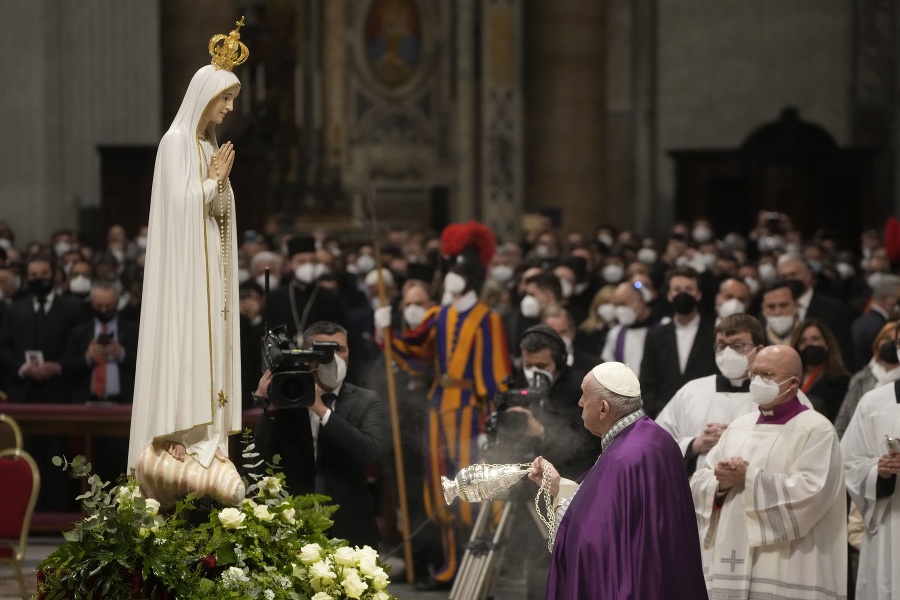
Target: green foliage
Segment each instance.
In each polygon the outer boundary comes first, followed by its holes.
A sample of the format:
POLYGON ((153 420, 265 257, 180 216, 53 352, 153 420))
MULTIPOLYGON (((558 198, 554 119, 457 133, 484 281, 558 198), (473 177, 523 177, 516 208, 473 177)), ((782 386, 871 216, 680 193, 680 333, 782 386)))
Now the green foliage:
MULTIPOLYGON (((329 503, 330 498, 321 495, 289 496, 284 487, 284 475, 277 469, 278 459, 265 467, 265 475, 255 475, 247 483, 247 498, 240 507, 225 507, 190 493, 162 514, 157 501, 142 496, 138 482, 131 478, 120 478, 119 485, 111 486, 90 473, 90 465, 79 456, 70 461, 56 456, 53 463, 87 480, 89 490, 79 497, 88 516, 65 534, 65 542, 38 566, 45 574, 37 595, 46 599, 131 598, 136 574, 140 574, 144 597, 201 600, 235 600, 253 598, 268 600, 321 600, 350 598, 389 600, 386 568, 372 548, 354 549, 347 547, 346 541, 328 539, 324 533, 333 523, 330 518, 338 507, 329 503)), ((245 463, 254 471, 262 465, 246 433, 245 463)))

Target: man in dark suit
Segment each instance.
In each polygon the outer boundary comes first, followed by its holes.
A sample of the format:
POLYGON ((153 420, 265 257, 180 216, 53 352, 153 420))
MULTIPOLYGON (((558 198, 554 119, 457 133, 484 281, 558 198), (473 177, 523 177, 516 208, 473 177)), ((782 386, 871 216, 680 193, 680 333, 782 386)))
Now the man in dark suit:
POLYGON ((296 236, 288 241, 287 246, 294 277, 288 285, 280 286, 272 291, 268 301, 270 326, 287 325, 287 335, 294 338, 311 324, 320 321, 327 321, 337 323, 343 327, 347 327, 347 313, 343 300, 340 296, 317 283, 318 278, 329 270, 316 259, 315 239, 309 236, 296 236))
POLYGON ((61 364, 68 335, 77 322, 80 309, 79 303, 71 298, 56 293, 53 288, 56 265, 48 258, 31 259, 27 266, 27 283, 30 294, 9 306, 0 329, 0 361, 9 379, 8 396, 10 402, 29 402, 56 403, 67 402, 69 397, 68 382, 61 364))
MULTIPOLYGON (((91 319, 75 326, 68 338, 63 364, 64 371, 71 377, 71 398, 72 403, 97 405, 132 404, 133 397, 138 337, 138 323, 120 317, 117 312, 119 293, 115 283, 105 280, 94 281, 91 289, 89 306, 93 315, 91 319)), ((128 437, 116 438, 98 437, 95 441, 92 462, 93 469, 103 481, 115 481, 118 476, 127 470, 128 437)))
POLYGON ((900 301, 900 277, 890 274, 884 274, 872 287, 872 302, 869 310, 855 319, 851 325, 854 360, 853 371, 861 369, 872 359, 872 344, 885 324, 896 316, 898 301, 900 301))
POLYGON ((377 461, 386 447, 387 427, 383 403, 376 393, 343 381, 349 356, 346 329, 332 322, 316 322, 303 332, 306 347, 311 348, 314 342, 336 342, 337 377, 332 381, 322 381, 326 376, 315 373, 315 400, 308 408, 280 409, 268 398, 272 372, 268 371, 262 377, 255 396, 261 404, 267 405, 256 433, 256 443, 262 457, 270 461, 276 454, 280 455, 287 488, 291 494, 321 493, 331 497, 341 507, 333 516, 334 524, 328 532, 331 536, 348 540, 351 545, 377 547, 378 537, 373 499, 367 487, 366 467, 377 461))
POLYGON ((101 280, 94 283, 91 290, 90 305, 93 316, 91 320, 78 324, 69 335, 63 365, 65 371, 72 377, 71 401, 75 403, 112 403, 131 404, 133 396, 138 336, 138 323, 120 318, 117 312, 119 293, 114 283, 101 280))
POLYGON ((816 275, 803 256, 798 253, 785 253, 778 258, 777 269, 779 278, 797 282, 803 287, 796 299, 798 307, 797 314, 797 322, 800 323, 806 319, 813 318, 829 325, 834 333, 840 346, 845 365, 853 365, 855 361, 851 337, 850 324, 852 320, 849 312, 840 301, 815 290, 816 275))
POLYGON ((714 319, 699 313, 698 304, 701 297, 699 273, 691 267, 676 267, 669 275, 667 297, 675 313, 671 322, 647 334, 640 372, 640 382, 645 411, 653 419, 680 388, 688 381, 716 373, 715 353, 713 345, 709 340, 714 339, 714 319))
MULTIPOLYGON (((80 302, 54 292, 55 263, 49 257, 32 258, 27 264, 26 277, 29 295, 9 305, 0 327, 0 364, 8 377, 7 392, 9 402, 48 403, 64 403, 69 401, 69 378, 62 365, 67 338, 78 321, 81 309, 80 302)), ((39 510, 67 510, 74 496, 68 492, 67 475, 51 463, 52 456, 64 454, 64 440, 60 437, 30 437, 25 438, 25 448, 35 459, 40 469, 42 481, 38 506, 39 510)))

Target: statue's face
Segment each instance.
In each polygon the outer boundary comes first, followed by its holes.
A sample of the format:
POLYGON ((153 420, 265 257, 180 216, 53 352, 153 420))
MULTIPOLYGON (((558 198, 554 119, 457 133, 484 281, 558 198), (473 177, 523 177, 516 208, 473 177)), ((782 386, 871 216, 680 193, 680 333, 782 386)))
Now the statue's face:
POLYGON ((221 124, 227 114, 233 110, 234 101, 240 93, 240 86, 237 85, 227 89, 211 100, 204 111, 203 115, 203 119, 210 123, 221 124))

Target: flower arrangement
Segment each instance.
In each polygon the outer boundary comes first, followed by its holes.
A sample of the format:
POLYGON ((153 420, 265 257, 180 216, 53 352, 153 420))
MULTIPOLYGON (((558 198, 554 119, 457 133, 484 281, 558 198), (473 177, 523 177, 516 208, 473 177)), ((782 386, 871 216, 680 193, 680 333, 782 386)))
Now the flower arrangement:
MULTIPOLYGON (((223 507, 191 493, 164 514, 156 500, 143 497, 135 479, 121 477, 114 487, 90 473, 90 465, 78 456, 70 462, 57 457, 54 462, 86 479, 90 489, 79 497, 88 516, 65 534, 65 541, 39 565, 38 598, 43 600, 101 598, 136 598, 210 600, 260 599, 265 600, 390 600, 387 571, 374 548, 349 548, 345 540, 328 539, 324 533, 332 524, 330 517, 338 507, 327 503, 331 499, 323 495, 289 496, 285 490, 283 474, 277 471, 277 460, 247 488, 247 498, 240 507, 223 507)), ((250 443, 243 457, 254 457, 250 443)))

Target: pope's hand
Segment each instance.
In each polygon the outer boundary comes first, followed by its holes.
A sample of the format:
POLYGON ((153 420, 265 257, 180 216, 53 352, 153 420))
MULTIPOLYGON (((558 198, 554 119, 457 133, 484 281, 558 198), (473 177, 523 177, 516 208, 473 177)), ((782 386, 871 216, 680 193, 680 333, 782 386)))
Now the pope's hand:
POLYGON ((534 483, 540 487, 543 481, 545 466, 549 468, 550 482, 550 494, 555 497, 559 494, 560 479, 560 475, 549 461, 547 461, 540 456, 535 459, 529 472, 528 476, 534 483))
POLYGON ((392 306, 382 306, 375 310, 374 315, 374 322, 376 330, 380 331, 386 328, 390 327, 392 319, 392 306))

